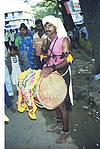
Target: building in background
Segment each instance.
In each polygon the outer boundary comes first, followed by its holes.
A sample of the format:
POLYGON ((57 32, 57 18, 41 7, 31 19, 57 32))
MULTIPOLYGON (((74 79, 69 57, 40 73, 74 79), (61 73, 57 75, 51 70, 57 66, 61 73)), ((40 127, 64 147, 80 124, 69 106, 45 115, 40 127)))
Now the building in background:
POLYGON ((32 13, 31 7, 26 6, 28 5, 22 4, 17 5, 19 4, 16 5, 12 5, 14 6, 10 5, 13 7, 8 7, 5 11, 4 15, 5 19, 5 29, 8 30, 13 29, 11 30, 16 29, 18 29, 19 28, 21 23, 25 23, 29 29, 34 23, 34 17, 32 13))

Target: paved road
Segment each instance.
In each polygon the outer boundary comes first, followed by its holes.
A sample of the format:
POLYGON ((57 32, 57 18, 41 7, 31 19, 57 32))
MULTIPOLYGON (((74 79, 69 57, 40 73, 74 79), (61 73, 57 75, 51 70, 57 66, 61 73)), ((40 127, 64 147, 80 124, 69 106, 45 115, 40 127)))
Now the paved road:
MULTIPOLYGON (((74 143, 71 137, 71 135, 68 139, 67 142, 61 145, 56 144, 55 141, 58 136, 59 138, 59 134, 55 133, 46 132, 50 123, 52 124, 54 119, 53 119, 51 115, 51 121, 49 120, 49 124, 47 124, 48 122, 47 122, 50 116, 49 114, 45 117, 43 112, 45 112, 45 110, 38 110, 37 113, 37 120, 34 121, 29 119, 28 115, 27 117, 27 112, 23 113, 12 113, 11 111, 7 110, 6 112, 10 119, 10 121, 7 125, 6 123, 6 133, 5 137, 6 145, 6 149, 49 149, 77 149, 77 147, 74 143)), ((51 114, 51 112, 49 113, 51 114)))

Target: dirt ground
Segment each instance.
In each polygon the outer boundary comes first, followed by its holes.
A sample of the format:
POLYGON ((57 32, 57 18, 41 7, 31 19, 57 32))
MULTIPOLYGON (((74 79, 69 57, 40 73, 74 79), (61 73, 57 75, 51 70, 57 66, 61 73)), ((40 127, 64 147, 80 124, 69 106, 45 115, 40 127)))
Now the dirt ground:
MULTIPOLYGON (((94 116, 90 114, 89 115, 89 111, 83 109, 83 105, 88 105, 87 98, 86 100, 88 90, 88 86, 90 82, 92 68, 91 70, 91 65, 90 61, 85 59, 83 55, 82 55, 75 49, 74 53, 75 57, 75 61, 72 67, 73 86, 74 94, 74 104, 72 110, 70 114, 70 135, 66 142, 66 143, 59 145, 55 143, 56 138, 60 136, 60 131, 56 131, 53 133, 47 132, 48 127, 55 123, 55 112, 53 111, 49 111, 45 109, 42 109, 38 108, 37 113, 37 120, 32 120, 27 116, 27 112, 21 113, 17 112, 13 114, 10 110, 6 109, 6 113, 9 118, 10 118, 10 122, 7 124, 5 124, 5 149, 57 149, 100 149, 100 120, 98 119, 94 116)), ((14 104, 16 103, 16 99, 15 97, 14 104)))

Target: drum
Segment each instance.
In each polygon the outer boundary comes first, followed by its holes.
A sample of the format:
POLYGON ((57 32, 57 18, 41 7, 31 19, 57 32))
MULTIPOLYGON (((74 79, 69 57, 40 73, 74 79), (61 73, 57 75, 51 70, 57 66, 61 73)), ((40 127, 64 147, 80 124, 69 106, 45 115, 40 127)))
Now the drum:
POLYGON ((67 92, 67 86, 64 79, 63 78, 58 72, 54 72, 52 73, 45 78, 40 78, 40 79, 36 87, 36 91, 37 97, 40 102, 43 106, 45 108, 49 110, 51 110, 57 108, 64 100, 66 96, 67 92))

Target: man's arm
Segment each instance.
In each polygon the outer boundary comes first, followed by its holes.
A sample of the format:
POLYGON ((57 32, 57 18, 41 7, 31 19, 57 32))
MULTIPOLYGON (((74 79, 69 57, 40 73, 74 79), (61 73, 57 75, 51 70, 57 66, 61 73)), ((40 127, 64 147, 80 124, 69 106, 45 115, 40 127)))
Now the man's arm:
POLYGON ((65 54, 68 54, 70 51, 71 46, 71 42, 69 37, 65 37, 63 41, 62 46, 63 49, 65 54))
MULTIPOLYGON (((64 53, 67 57, 67 54, 69 54, 71 45, 70 40, 69 38, 65 37, 62 43, 62 47, 64 51, 64 53)), ((65 59, 63 62, 57 65, 53 65, 52 67, 54 70, 58 70, 63 68, 67 65, 67 61, 65 59)))

